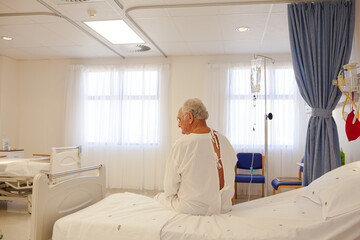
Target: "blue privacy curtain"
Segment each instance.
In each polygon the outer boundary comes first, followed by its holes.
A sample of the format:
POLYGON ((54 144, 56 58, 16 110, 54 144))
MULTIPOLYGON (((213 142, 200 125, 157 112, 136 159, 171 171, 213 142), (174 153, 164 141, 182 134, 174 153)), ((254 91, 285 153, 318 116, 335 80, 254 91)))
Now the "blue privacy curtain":
POLYGON ((307 186, 311 182, 325 173, 341 165, 339 142, 337 128, 336 124, 332 116, 332 112, 336 106, 341 96, 341 93, 336 86, 332 85, 332 80, 336 79, 339 71, 343 65, 348 63, 351 51, 355 20, 355 5, 354 0, 350 1, 326 1, 288 4, 288 15, 291 51, 295 75, 299 90, 306 103, 312 108, 312 115, 309 120, 307 132, 305 152, 304 167, 303 186, 307 186))

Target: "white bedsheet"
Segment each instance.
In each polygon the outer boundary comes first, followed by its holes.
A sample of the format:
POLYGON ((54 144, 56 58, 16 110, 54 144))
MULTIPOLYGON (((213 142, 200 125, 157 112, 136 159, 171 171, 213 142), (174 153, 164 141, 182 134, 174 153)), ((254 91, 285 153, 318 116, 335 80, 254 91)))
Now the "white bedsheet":
POLYGON ((113 194, 92 206, 58 220, 55 224, 53 232, 53 240, 57 240, 126 239, 174 239, 178 240, 185 239, 197 240, 220 239, 275 239, 279 240, 284 239, 357 239, 360 235, 360 211, 345 214, 326 220, 322 220, 321 206, 300 195, 302 188, 273 196, 245 203, 234 206, 230 213, 210 216, 194 216, 177 213, 163 207, 153 199, 145 196, 129 193, 113 194))
POLYGON ((58 220, 54 226, 53 235, 52 240, 62 240, 66 239, 70 240, 91 239, 131 239, 135 240, 142 239, 160 239, 161 228, 172 218, 177 214, 174 211, 166 209, 159 203, 151 198, 145 196, 128 193, 121 193, 119 194, 114 194, 87 208, 58 220))
POLYGON ((4 159, 0 160, 0 176, 21 176, 32 177, 41 172, 42 171, 49 171, 50 162, 45 162, 50 158, 26 158, 20 159, 16 158, 18 159, 4 159))

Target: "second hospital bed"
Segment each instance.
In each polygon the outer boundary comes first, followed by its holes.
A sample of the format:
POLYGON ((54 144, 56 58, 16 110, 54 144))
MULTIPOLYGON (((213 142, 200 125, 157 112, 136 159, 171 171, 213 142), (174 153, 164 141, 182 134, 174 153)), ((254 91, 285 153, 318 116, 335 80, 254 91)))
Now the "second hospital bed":
POLYGON ((102 173, 87 180, 74 178, 60 184, 55 188, 47 184, 45 175, 37 175, 34 190, 34 211, 32 218, 31 239, 41 240, 51 238, 57 240, 128 239, 181 239, 187 240, 228 239, 246 240, 274 239, 280 240, 291 239, 360 239, 360 160, 333 170, 314 181, 307 187, 244 203, 233 206, 231 213, 208 216, 195 216, 178 213, 165 208, 153 199, 145 196, 129 193, 113 194, 98 202, 104 194, 104 177, 102 173), (50 200, 56 198, 56 202, 50 200), (57 198, 62 195, 62 199, 57 198))
POLYGON ((55 173, 80 168, 81 164, 81 146, 74 147, 52 147, 50 157, 25 158, 7 159, 9 158, 0 159, 0 200, 4 200, 9 201, 9 200, 24 201, 28 203, 28 211, 31 212, 33 179, 36 174, 43 172, 48 172, 55 173))

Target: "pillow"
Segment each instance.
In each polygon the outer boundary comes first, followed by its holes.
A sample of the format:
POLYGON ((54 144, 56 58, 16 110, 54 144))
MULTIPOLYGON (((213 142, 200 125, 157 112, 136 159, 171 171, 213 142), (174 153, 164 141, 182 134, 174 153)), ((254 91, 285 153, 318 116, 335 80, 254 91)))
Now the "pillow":
POLYGON ((352 211, 360 209, 360 160, 343 166, 333 170, 327 173, 315 180, 308 186, 302 189, 301 195, 312 200, 314 202, 322 206, 322 216, 324 220, 328 218, 332 217, 352 211))

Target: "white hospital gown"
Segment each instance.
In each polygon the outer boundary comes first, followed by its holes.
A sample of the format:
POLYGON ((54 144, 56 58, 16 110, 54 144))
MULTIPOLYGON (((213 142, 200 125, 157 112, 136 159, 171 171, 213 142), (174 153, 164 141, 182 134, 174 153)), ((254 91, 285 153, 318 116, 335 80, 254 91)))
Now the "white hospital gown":
POLYGON ((172 149, 166 164, 164 183, 164 192, 154 197, 164 205, 179 212, 197 215, 209 215, 223 213, 230 211, 232 203, 231 200, 234 194, 235 165, 237 161, 235 151, 226 137, 216 132, 219 140, 221 159, 223 165, 224 175, 224 186, 222 190, 219 190, 219 179, 217 165, 217 159, 211 139, 210 133, 202 134, 191 134, 182 136, 175 144, 172 149))

